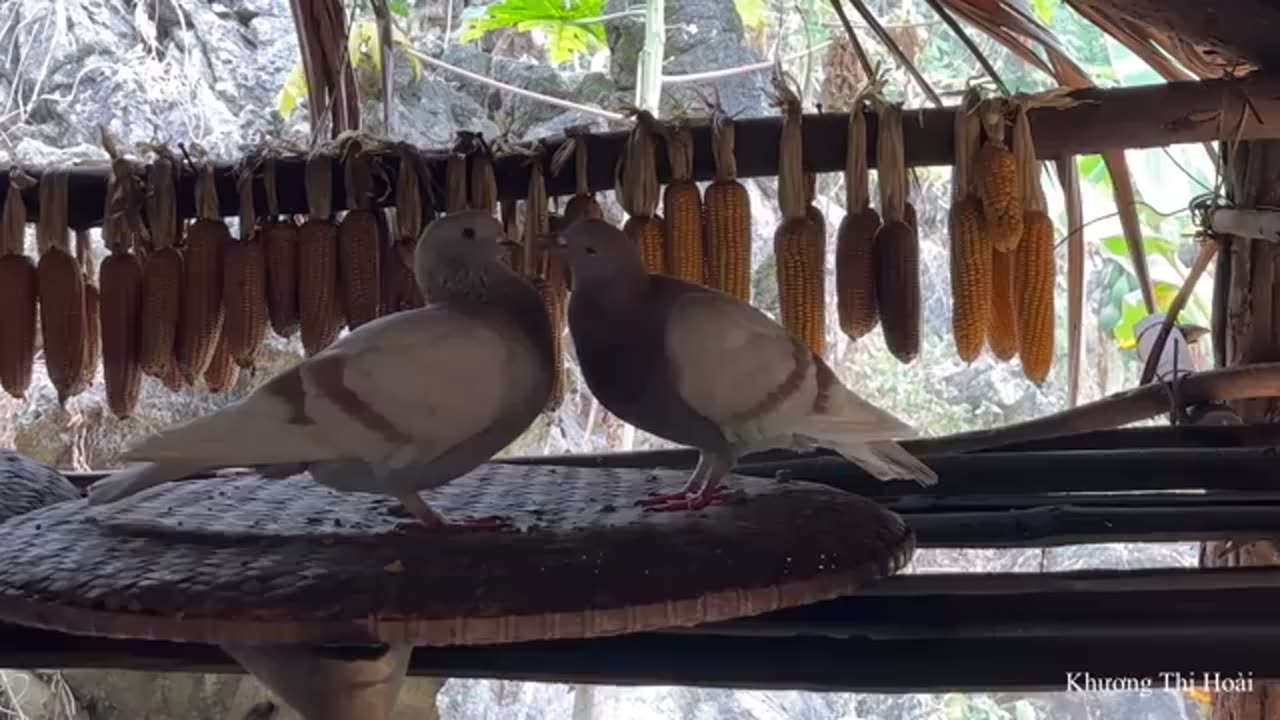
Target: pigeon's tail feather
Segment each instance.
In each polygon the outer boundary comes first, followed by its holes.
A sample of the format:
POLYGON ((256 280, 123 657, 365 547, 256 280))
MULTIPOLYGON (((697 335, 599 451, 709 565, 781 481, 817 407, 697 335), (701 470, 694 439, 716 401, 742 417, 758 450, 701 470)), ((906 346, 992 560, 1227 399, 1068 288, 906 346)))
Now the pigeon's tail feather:
POLYGON ((137 493, 154 486, 173 481, 181 480, 207 469, 203 463, 187 462, 165 462, 163 463, 138 463, 96 482, 89 488, 88 501, 90 505, 99 505, 113 502, 137 493))
POLYGON ((937 473, 922 462, 897 443, 892 441, 875 441, 873 442, 853 442, 831 443, 830 447, 848 460, 854 463, 873 476, 882 481, 897 480, 912 480, 925 487, 934 486, 938 480, 937 473))

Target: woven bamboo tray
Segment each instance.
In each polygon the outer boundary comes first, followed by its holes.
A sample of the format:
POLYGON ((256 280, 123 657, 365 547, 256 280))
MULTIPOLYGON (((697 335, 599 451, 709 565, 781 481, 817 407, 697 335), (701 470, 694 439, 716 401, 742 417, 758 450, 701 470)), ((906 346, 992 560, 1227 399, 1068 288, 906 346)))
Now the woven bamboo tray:
POLYGON ((51 505, 80 498, 83 494, 64 477, 52 469, 12 451, 0 451, 0 522, 51 505))
POLYGON ((41 509, 0 525, 0 619, 78 634, 226 644, 278 643, 463 645, 602 636, 722 621, 841 596, 903 568, 914 550, 914 537, 901 518, 866 499, 822 486, 757 478, 731 477, 736 496, 730 503, 691 513, 646 513, 633 503, 653 491, 678 491, 686 473, 493 464, 424 496, 449 518, 505 515, 517 529, 498 532, 432 532, 417 526, 394 501, 379 495, 337 493, 301 477, 271 481, 244 474, 159 486, 112 506, 90 508, 81 500, 41 509))

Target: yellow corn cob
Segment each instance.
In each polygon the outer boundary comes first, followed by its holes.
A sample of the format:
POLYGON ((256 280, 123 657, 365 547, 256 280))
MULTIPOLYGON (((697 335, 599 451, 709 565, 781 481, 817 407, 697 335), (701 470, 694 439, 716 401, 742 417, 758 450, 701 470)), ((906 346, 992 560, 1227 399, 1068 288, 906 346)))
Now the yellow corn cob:
POLYGON ((8 394, 17 399, 23 399, 31 381, 35 348, 38 283, 36 264, 26 255, 8 254, 0 256, 0 383, 8 394))
POLYGON ((75 386, 75 393, 82 392, 90 387, 95 377, 101 354, 100 294, 96 285, 86 277, 84 287, 85 317, 85 341, 84 345, 85 361, 80 378, 75 386))
POLYGON ((74 256, 57 247, 51 247, 43 253, 37 266, 40 319, 46 368, 50 379, 57 391, 60 404, 65 402, 73 393, 82 376, 87 356, 85 351, 86 329, 84 276, 74 256))
POLYGON ((126 251, 115 251, 103 259, 100 268, 101 298, 102 361, 108 404, 116 418, 126 418, 131 416, 137 404, 141 386, 140 345, 143 269, 137 257, 126 251))
POLYGON ((1013 277, 1014 273, 1015 253, 1003 252, 992 252, 992 280, 991 307, 988 330, 988 344, 994 356, 1001 361, 1008 361, 1016 355, 1018 349, 1017 324, 1013 277))
POLYGON ((231 238, 227 226, 220 220, 201 218, 192 223, 186 235, 186 250, 184 254, 181 311, 175 357, 186 384, 194 385, 208 367, 221 334, 223 319, 222 293, 223 289, 223 253, 231 238))
POLYGON ((836 256, 836 274, 838 318, 842 331, 852 339, 858 339, 874 329, 878 322, 875 282, 874 247, 875 236, 881 224, 880 216, 874 208, 868 205, 860 211, 847 213, 838 230, 836 256))
POLYGON ((647 273, 666 273, 665 248, 666 242, 664 225, 662 217, 654 217, 632 216, 624 223, 623 231, 638 245, 647 273))
POLYGON ((708 266, 711 286, 744 302, 750 301, 752 244, 750 197, 745 187, 736 180, 718 180, 711 183, 706 190, 703 209, 704 213, 708 266))
POLYGON ((233 387, 238 379, 239 367, 231 355, 227 346, 225 336, 219 338, 219 340, 211 359, 204 373, 204 379, 208 390, 213 393, 225 392, 233 387))
POLYGON ((1016 248, 1022 233, 1023 212, 1016 158, 1012 152, 1002 143, 987 141, 981 148, 976 169, 980 196, 984 213, 986 235, 997 251, 1007 252, 1016 248))
POLYGON ((697 185, 691 181, 669 183, 665 190, 663 216, 665 220, 664 233, 667 253, 666 262, 667 272, 671 275, 689 282, 700 284, 705 283, 703 234, 701 200, 697 185))
POLYGON ((226 351, 239 367, 253 368, 257 352, 265 336, 268 323, 267 276, 266 259, 259 232, 246 239, 229 242, 225 249, 223 299, 224 316, 222 334, 226 351))
POLYGON ((179 322, 182 295, 181 291, 184 259, 179 250, 173 247, 165 247, 149 254, 144 264, 139 339, 139 363, 144 372, 158 378, 162 378, 171 373, 170 367, 175 367, 176 336, 179 322))
POLYGON ((339 285, 337 228, 327 220, 313 218, 306 221, 298 230, 298 298, 303 346, 307 356, 312 356, 329 346, 337 339, 343 323, 343 313, 339 285))
POLYGON ((348 327, 354 329, 378 317, 380 304, 380 248, 386 234, 381 221, 381 211, 369 209, 357 209, 348 212, 338 225, 339 271, 342 300, 348 327))
POLYGON ((273 331, 282 338, 292 337, 297 331, 299 325, 297 279, 297 225, 291 220, 267 223, 259 231, 265 260, 268 314, 273 331))
POLYGON ((798 218, 782 222, 775 234, 774 245, 780 317, 784 326, 818 355, 823 355, 825 347, 825 309, 824 274, 818 249, 822 244, 819 228, 808 218, 798 218))
POLYGON ((1055 312, 1054 305, 1055 282, 1054 233, 1052 222, 1043 211, 1027 212, 1023 222, 1023 235, 1015 254, 1014 273, 1014 294, 1018 319, 1017 332, 1019 351, 1025 376, 1034 383, 1041 384, 1046 379, 1053 360, 1055 312))
POLYGON ((952 313, 952 328, 958 355, 964 362, 972 362, 979 354, 986 340, 992 301, 992 249, 984 234, 981 206, 976 197, 968 196, 952 209, 950 267, 953 306, 952 313))
POLYGON ((884 224, 877 233, 874 250, 876 270, 875 286, 881 326, 887 348, 900 362, 909 363, 918 355, 920 347, 920 303, 918 238, 912 225, 903 221, 891 221, 884 224))
POLYGON ((565 392, 564 331, 566 300, 563 288, 563 278, 549 272, 548 277, 535 279, 534 283, 542 298, 551 323, 553 354, 553 378, 552 391, 545 409, 550 412, 555 410, 562 404, 565 392))

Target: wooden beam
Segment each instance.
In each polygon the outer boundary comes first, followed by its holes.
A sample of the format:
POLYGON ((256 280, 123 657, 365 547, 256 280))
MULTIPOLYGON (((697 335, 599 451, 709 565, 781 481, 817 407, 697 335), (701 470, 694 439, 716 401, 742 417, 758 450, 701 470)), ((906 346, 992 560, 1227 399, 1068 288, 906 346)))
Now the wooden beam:
MULTIPOLYGON (((1280 137, 1280 75, 1257 74, 1238 80, 1217 80, 1107 89, 1081 89, 1070 95, 1081 104, 1065 109, 1040 108, 1030 111, 1037 153, 1044 160, 1117 148, 1142 148, 1220 139, 1220 135, 1234 136, 1238 127, 1242 138, 1280 137)), ((952 162, 953 108, 911 110, 904 114, 905 157, 909 166, 948 165, 952 162)), ((775 175, 781 124, 777 117, 739 119, 736 129, 738 175, 745 178, 775 175)), ((840 172, 843 168, 848 120, 846 114, 810 114, 804 120, 805 170, 817 173, 840 172)), ((70 181, 70 223, 75 230, 101 224, 107 167, 74 168, 70 181)), ((589 186, 596 191, 611 189, 626 135, 623 131, 589 136, 589 186)), ((306 213, 302 158, 282 158, 278 167, 280 209, 287 213, 306 213)), ((500 198, 524 198, 529 174, 526 156, 515 154, 495 161, 500 198)), ((705 124, 694 127, 695 179, 708 181, 713 175, 710 129, 705 124)), ((216 172, 221 214, 235 216, 238 208, 235 168, 221 165, 216 172)), ((194 175, 186 168, 178 181, 178 215, 185 218, 194 215, 194 175)), ((549 195, 569 195, 575 190, 572 174, 554 176, 546 171, 549 195)), ((428 163, 436 190, 437 207, 443 208, 444 158, 438 154, 428 163)), ((671 175, 661 138, 657 150, 659 180, 666 183, 671 175)), ((340 172, 335 172, 334 211, 347 208, 340 172)), ((384 157, 385 180, 393 183, 399 169, 397 156, 384 157)), ((30 218, 38 214, 38 190, 23 192, 30 218)), ((873 113, 868 118, 869 152, 874 155, 877 119, 873 113)), ((547 165, 564 139, 554 137, 544 142, 547 165)), ((260 176, 255 184, 256 207, 265 207, 265 195, 260 176)), ((380 175, 375 191, 387 204, 393 200, 380 175)), ((7 184, 0 183, 0 196, 7 191, 7 184)), ((28 170, 39 178, 39 169, 28 170)))
POLYGON ((1212 230, 1217 233, 1273 242, 1280 242, 1280 211, 1233 208, 1221 208, 1213 211, 1210 217, 1210 225, 1212 230))
MULTIPOLYGON (((981 575, 899 576, 864 594, 749 619, 682 630, 581 641, 529 642, 514 645, 416 649, 409 666, 412 675, 623 684, 673 684, 723 687, 891 692, 1021 689, 1065 690, 1066 673, 1088 672, 1095 677, 1151 677, 1162 688, 1160 673, 1199 671, 1252 674, 1253 678, 1280 677, 1280 655, 1274 652, 1280 626, 1273 610, 1280 597, 1274 578, 1259 571, 1202 573, 1184 570, 981 575)), ((225 653, 213 646, 81 637, 0 624, 0 668, 111 668, 161 671, 242 672, 225 653)))

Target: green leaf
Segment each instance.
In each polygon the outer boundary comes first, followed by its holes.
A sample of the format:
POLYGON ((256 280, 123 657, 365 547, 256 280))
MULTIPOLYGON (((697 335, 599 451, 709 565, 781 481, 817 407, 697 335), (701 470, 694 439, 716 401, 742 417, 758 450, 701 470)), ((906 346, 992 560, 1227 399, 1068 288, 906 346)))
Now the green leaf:
POLYGON ((389 5, 389 9, 394 14, 401 17, 408 17, 410 13, 410 9, 406 0, 390 0, 389 5))
POLYGON ((283 118, 288 119, 296 108, 298 103, 308 95, 308 87, 303 66, 300 62, 293 67, 282 86, 277 99, 277 111, 283 118))
POLYGON ((1033 0, 1033 6, 1034 12, 1041 22, 1047 25, 1051 23, 1053 17, 1058 7, 1058 2, 1055 0, 1033 0))
POLYGON ((766 0, 735 0, 736 9, 746 30, 751 31, 757 31, 767 23, 767 7, 766 0))
POLYGON ((548 57, 556 64, 570 61, 576 53, 591 53, 604 47, 606 40, 603 24, 581 22, 604 15, 605 0, 575 0, 566 5, 556 0, 504 0, 486 7, 483 13, 466 19, 459 41, 467 43, 494 31, 509 28, 524 32, 538 29, 548 35, 548 57))
POLYGON ((1122 305, 1120 321, 1116 325, 1112 332, 1118 346, 1122 349, 1131 349, 1136 347, 1135 327, 1147 314, 1140 291, 1135 290, 1126 295, 1122 305))

